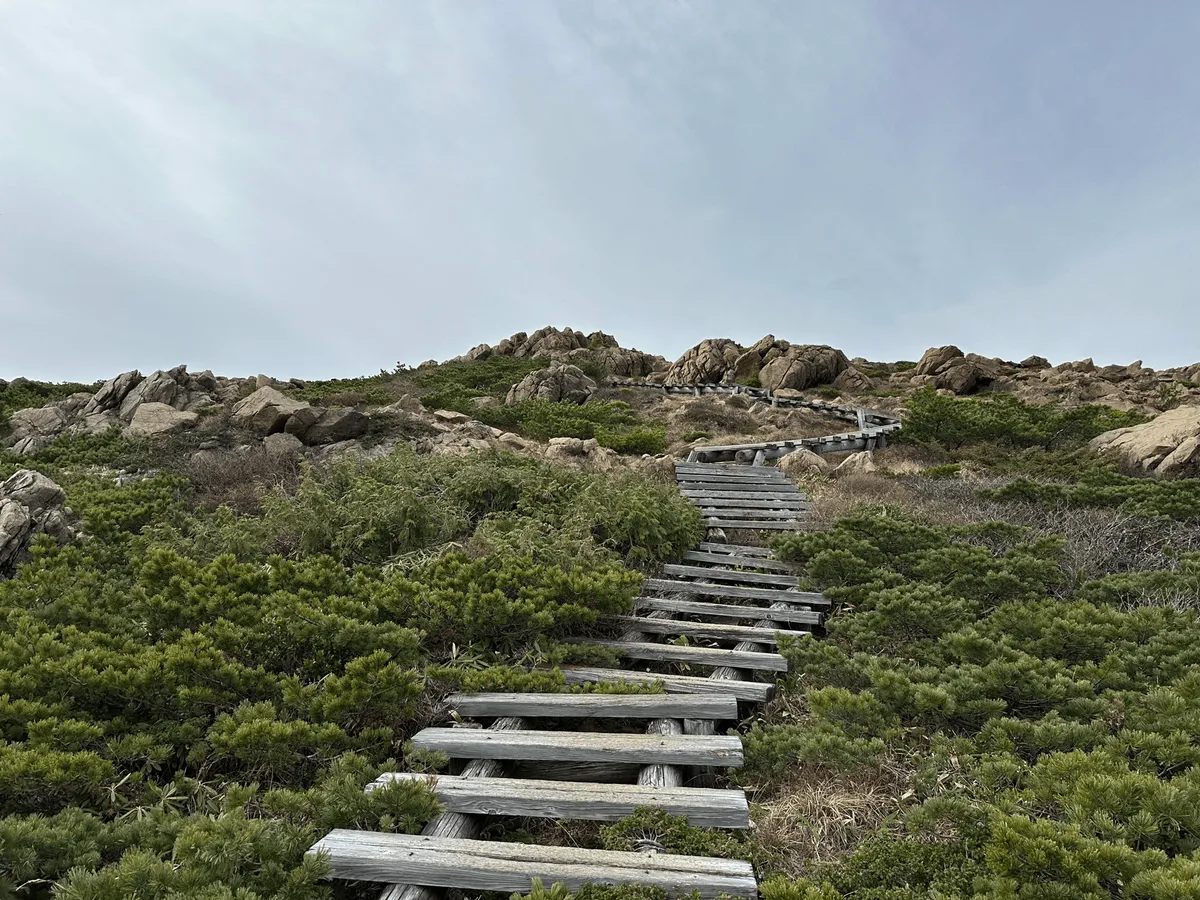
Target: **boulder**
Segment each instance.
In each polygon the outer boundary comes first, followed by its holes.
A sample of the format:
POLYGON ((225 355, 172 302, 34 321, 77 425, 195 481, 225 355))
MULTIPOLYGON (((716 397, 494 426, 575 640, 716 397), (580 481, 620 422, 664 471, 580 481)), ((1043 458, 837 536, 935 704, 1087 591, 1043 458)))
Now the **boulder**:
POLYGON ((832 470, 831 477, 840 477, 851 475, 871 474, 877 471, 878 467, 873 458, 872 451, 860 451, 851 454, 832 470))
POLYGON ((304 446, 300 439, 293 435, 285 432, 266 435, 263 440, 263 448, 267 455, 276 458, 288 458, 297 456, 304 450, 304 446))
POLYGON ((852 365, 838 374, 833 383, 835 387, 844 392, 854 393, 872 390, 875 386, 873 381, 856 367, 852 365))
POLYGON ((1031 355, 1017 365, 1022 369, 1039 370, 1050 368, 1051 364, 1046 358, 1039 356, 1031 355))
POLYGON ((666 370, 669 364, 663 357, 649 354, 633 349, 626 349, 618 347, 590 347, 573 350, 569 353, 568 360, 573 363, 591 363, 603 369, 612 376, 636 379, 645 378, 653 373, 666 370))
POLYGON ((119 417, 125 421, 131 421, 136 410, 142 403, 158 403, 172 406, 181 393, 181 388, 171 373, 164 371, 156 371, 142 380, 128 392, 119 407, 119 417))
POLYGON ((575 365, 553 364, 548 368, 532 372, 511 388, 505 400, 506 406, 530 399, 542 399, 554 402, 571 402, 579 404, 585 403, 596 388, 596 383, 575 365))
POLYGON ((49 443, 66 428, 69 422, 66 412, 54 405, 25 409, 13 413, 10 419, 10 432, 6 440, 19 455, 38 451, 49 443))
POLYGON ((404 394, 394 402, 377 410, 377 414, 392 414, 400 412, 415 413, 424 413, 426 410, 418 398, 411 394, 404 394))
POLYGON ((1200 406, 1180 406, 1161 414, 1151 421, 1141 425, 1106 432, 1093 439, 1090 445, 1094 450, 1115 456, 1125 468, 1145 472, 1166 478, 1200 476, 1200 406))
POLYGON ((133 414, 128 431, 131 436, 144 437, 167 435, 196 425, 200 417, 196 412, 182 411, 160 402, 145 402, 138 405, 133 414))
POLYGON ((107 382, 95 393, 82 411, 83 415, 91 415, 101 412, 119 409, 121 405, 132 389, 144 379, 138 370, 134 370, 121 374, 107 382))
POLYGON ((743 351, 739 344, 729 339, 720 338, 705 340, 685 352, 666 372, 664 383, 669 384, 696 385, 695 384, 719 383, 743 351))
POLYGON ((916 367, 911 372, 911 376, 932 375, 953 359, 961 358, 965 355, 959 348, 953 345, 929 348, 922 356, 916 367))
POLYGON ((289 418, 298 411, 309 408, 309 404, 285 396, 273 387, 266 386, 256 390, 248 396, 234 405, 231 420, 237 426, 249 429, 264 435, 276 433, 283 430, 289 418))
POLYGON ((964 358, 953 358, 939 369, 934 382, 938 388, 960 395, 970 394, 979 383, 982 372, 978 366, 964 358))
POLYGON ((491 346, 483 342, 471 349, 466 355, 468 360, 475 361, 487 359, 493 355, 493 350, 491 346))
POLYGON ((15 501, 26 507, 32 515, 49 509, 61 507, 65 503, 66 497, 65 491, 51 479, 41 473, 31 470, 21 470, 0 484, 0 497, 15 501))
POLYGON ((67 523, 67 512, 63 505, 65 501, 65 492, 53 481, 40 473, 30 470, 20 470, 0 485, 0 574, 6 573, 26 558, 30 539, 39 534, 47 534, 63 544, 75 536, 75 532, 67 523))
POLYGON ((757 380, 762 366, 762 356, 752 348, 738 356, 731 367, 725 374, 726 378, 736 384, 744 385, 757 380))
POLYGON ((370 420, 364 413, 349 407, 337 407, 328 409, 312 408, 318 410, 317 418, 300 433, 293 431, 290 425, 301 415, 296 413, 288 423, 287 432, 297 437, 305 444, 309 446, 334 443, 356 439, 367 432, 370 420))
POLYGON ((793 479, 824 474, 830 469, 829 463, 820 455, 805 448, 800 448, 780 458, 778 465, 780 470, 793 479))
POLYGON ((782 355, 765 364, 758 375, 761 386, 770 390, 787 389, 801 390, 832 383, 849 365, 849 361, 843 352, 826 345, 793 345, 782 355))
POLYGON ((433 413, 435 420, 442 424, 451 425, 465 423, 473 421, 471 417, 463 413, 451 410, 438 410, 433 413))

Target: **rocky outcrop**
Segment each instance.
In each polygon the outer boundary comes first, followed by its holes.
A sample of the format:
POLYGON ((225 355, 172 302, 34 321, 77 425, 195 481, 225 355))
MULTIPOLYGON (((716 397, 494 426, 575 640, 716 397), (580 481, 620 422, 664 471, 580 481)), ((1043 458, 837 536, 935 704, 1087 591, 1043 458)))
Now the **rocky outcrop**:
POLYGON ((0 576, 9 572, 26 558, 30 541, 39 534, 47 534, 60 543, 65 543, 77 536, 69 521, 69 512, 65 507, 65 493, 59 485, 40 473, 30 470, 20 470, 0 485, 0 576))
POLYGON ((348 407, 327 408, 307 406, 292 415, 285 425, 285 432, 297 438, 305 445, 314 446, 355 439, 367 433, 370 422, 369 418, 363 413, 348 407))
POLYGON ((1184 406, 1163 413, 1150 422, 1129 428, 1113 430, 1100 435, 1091 442, 1092 449, 1112 455, 1128 470, 1143 472, 1166 478, 1200 476, 1200 406, 1184 406))
POLYGON ((793 345, 782 351, 781 355, 764 364, 759 373, 759 381, 762 387, 772 390, 785 389, 801 390, 833 383, 838 376, 849 367, 849 361, 843 352, 826 345, 793 345))
POLYGON ((632 349, 622 348, 614 336, 598 331, 588 334, 569 328, 561 330, 554 327, 545 327, 530 334, 520 332, 502 340, 495 345, 479 344, 463 355, 448 361, 453 363, 484 360, 495 356, 532 359, 543 358, 551 362, 594 365, 617 377, 641 379, 665 370, 669 364, 663 357, 632 349))
POLYGON ((875 473, 878 469, 871 451, 859 451, 849 455, 830 472, 831 476, 837 478, 853 475, 863 475, 875 473))
POLYGON ((963 358, 964 354, 957 346, 951 345, 929 348, 922 356, 920 360, 910 374, 913 376, 932 375, 948 363, 955 359, 963 358))
POLYGON ((66 413, 55 404, 43 407, 21 410, 13 413, 10 419, 10 430, 7 441, 14 451, 19 454, 33 453, 43 448, 66 429, 70 421, 66 413))
POLYGON ((531 399, 542 399, 555 402, 585 403, 596 390, 596 382, 574 365, 553 364, 549 367, 529 374, 509 390, 505 400, 506 405, 510 405, 531 399))
POLYGON ((780 458, 778 465, 781 471, 793 479, 822 475, 828 472, 830 465, 822 456, 805 448, 800 448, 780 458))
POLYGON ((693 385, 721 382, 726 374, 733 366, 743 351, 737 343, 729 339, 707 339, 687 351, 674 363, 667 370, 663 383, 693 385))

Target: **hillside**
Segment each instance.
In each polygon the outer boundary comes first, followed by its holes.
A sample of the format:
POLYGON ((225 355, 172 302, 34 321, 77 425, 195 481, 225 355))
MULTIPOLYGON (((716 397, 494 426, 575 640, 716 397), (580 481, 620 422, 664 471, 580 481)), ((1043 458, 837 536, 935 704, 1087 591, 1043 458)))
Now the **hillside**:
MULTIPOLYGON (((452 788, 412 775, 461 771, 427 736, 467 733, 500 716, 461 712, 450 695, 501 692, 656 706, 714 679, 738 701, 717 727, 682 734, 740 748, 736 764, 680 765, 686 785, 748 798, 747 823, 710 828, 704 805, 608 817, 579 804, 571 815, 463 815, 487 842, 610 854, 644 852, 745 862, 770 900, 1193 899, 1200 890, 1200 364, 1177 369, 987 359, 946 346, 916 361, 874 362, 769 336, 747 348, 722 338, 703 342, 673 362, 596 334, 548 328, 477 347, 455 359, 325 382, 187 371, 126 372, 93 386, 0 380, 0 898, 379 898, 380 886, 329 874, 338 861, 306 852, 339 828, 411 836, 454 813, 452 788), (702 603, 727 605, 723 624, 683 611, 702 603), (706 460, 705 447, 750 447, 735 460, 706 460), (839 435, 774 459, 786 441, 839 435), (739 619, 727 604, 780 600, 739 619), (903 426, 882 434, 856 408, 903 426), (622 668, 631 681, 579 675, 622 668)), ((494 777, 635 784, 647 725, 633 713, 606 718, 542 715, 535 731, 590 735, 603 759, 630 745, 617 774, 595 762, 507 756, 494 777)), ((662 899, 664 888, 587 886, 579 894, 662 899)), ((563 889, 521 884, 540 899, 563 889)), ((462 880, 452 896, 482 894, 462 880)))

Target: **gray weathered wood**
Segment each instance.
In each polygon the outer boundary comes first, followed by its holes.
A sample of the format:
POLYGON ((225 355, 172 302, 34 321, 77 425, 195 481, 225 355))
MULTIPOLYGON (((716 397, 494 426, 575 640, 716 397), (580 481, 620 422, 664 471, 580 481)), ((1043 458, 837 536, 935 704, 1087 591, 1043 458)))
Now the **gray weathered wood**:
POLYGON ((750 467, 749 466, 676 462, 675 467, 676 473, 729 475, 735 477, 745 477, 750 479, 771 477, 776 478, 787 478, 786 473, 777 468, 750 467))
POLYGON ((724 585, 706 582, 648 578, 643 581, 643 588, 668 593, 691 594, 732 598, 764 600, 770 602, 781 601, 804 605, 829 606, 830 602, 819 593, 744 587, 724 585))
POLYGON ((632 762, 644 765, 659 763, 679 765, 740 765, 742 758, 741 743, 737 738, 722 736, 702 739, 685 736, 583 732, 534 731, 501 732, 464 728, 425 728, 411 738, 414 747, 443 752, 455 758, 506 760, 539 760, 591 762, 632 762))
POLYGON ((758 573, 726 568, 668 564, 661 567, 664 574, 705 579, 710 581, 733 582, 790 587, 798 587, 799 579, 793 575, 758 573))
MULTIPOLYGON (((479 830, 479 818, 456 812, 444 811, 426 824, 421 834, 429 837, 462 839, 475 837, 479 830)), ((437 893, 425 886, 405 883, 389 885, 381 894, 380 900, 437 900, 437 893)), ((485 759, 472 759, 463 769, 461 776, 465 778, 486 777, 498 778, 504 774, 503 764, 497 760, 485 759)), ((525 722, 520 717, 506 716, 497 719, 490 727, 490 731, 499 732, 519 730, 525 728, 525 722)))
POLYGON ((745 545, 709 542, 700 542, 697 546, 697 550, 714 553, 721 553, 744 556, 755 556, 770 557, 773 552, 770 548, 751 545, 745 545))
POLYGON ((795 490, 753 491, 730 491, 723 488, 710 490, 704 489, 680 488, 680 494, 690 501, 702 501, 706 499, 736 499, 759 500, 774 500, 782 498, 805 499, 804 495, 800 492, 795 490))
POLYGON ((684 693, 715 694, 735 697, 739 700, 754 702, 765 702, 774 694, 773 684, 757 682, 745 682, 734 684, 717 683, 703 677, 660 674, 599 667, 571 666, 559 669, 567 684, 583 684, 595 682, 638 684, 651 684, 660 683, 668 693, 684 693))
POLYGON ((714 553, 698 551, 689 551, 684 554, 683 559, 688 562, 710 563, 722 566, 728 566, 788 573, 794 572, 794 567, 787 563, 760 557, 742 556, 730 554, 714 553))
POLYGON ((543 761, 512 761, 506 764, 507 775, 514 779, 535 779, 568 782, 578 782, 612 784, 627 784, 635 782, 641 767, 637 764, 611 763, 549 762, 543 761))
POLYGON ((639 807, 658 807, 673 815, 687 816, 690 824, 697 827, 742 829, 750 826, 745 794, 739 790, 710 790, 691 788, 658 788, 642 785, 605 784, 578 784, 541 780, 487 779, 400 773, 386 773, 366 787, 369 791, 396 781, 420 781, 429 785, 448 811, 473 814, 602 821, 615 821, 630 815, 639 807))
MULTIPOLYGON (((446 701, 461 715, 467 717, 511 716, 568 718, 658 718, 662 717, 730 719, 737 717, 737 704, 735 698, 673 695, 588 693, 584 694, 554 693, 481 693, 451 695, 446 701)), ((620 618, 627 624, 635 625, 648 633, 674 633, 656 630, 665 627, 680 626, 685 627, 693 623, 673 623, 668 620, 629 616, 620 618)))
POLYGON ((588 645, 605 647, 617 651, 627 658, 656 661, 687 663, 716 666, 724 665, 751 670, 786 672, 788 667, 786 658, 774 653, 743 653, 727 649, 654 643, 639 643, 604 640, 587 640, 582 642, 588 645))
POLYGON ((776 500, 748 500, 741 497, 734 498, 689 497, 687 499, 694 505, 705 508, 726 508, 807 510, 812 508, 812 504, 805 500, 786 497, 776 500))
MULTIPOLYGON (((683 615, 692 615, 714 618, 745 620, 760 618, 764 607, 748 604, 721 604, 716 602, 652 597, 639 597, 634 599, 636 609, 655 610, 660 609, 683 615)), ((811 609, 800 607, 791 607, 791 609, 772 614, 774 619, 794 625, 806 625, 820 624, 823 618, 821 613, 811 609)))
POLYGON ((705 517, 705 527, 740 530, 766 530, 797 531, 804 530, 805 526, 803 522, 796 520, 780 521, 762 520, 728 519, 712 517, 705 517))
MULTIPOLYGON (((683 782, 683 773, 682 764, 653 763, 642 768, 638 774, 637 785, 654 788, 672 788, 681 787, 683 782)), ((651 721, 647 728, 647 736, 658 736, 677 737, 683 734, 682 719, 664 718, 651 721)))
MULTIPOLYGON (((617 617, 622 623, 650 634, 679 635, 719 641, 727 641, 756 640, 765 644, 776 644, 775 630, 743 626, 681 620, 664 620, 627 616, 617 617)), ((676 717, 683 718, 720 718, 720 715, 712 715, 706 712, 698 715, 690 712, 686 714, 670 713, 676 717)))
POLYGON ((572 892, 590 883, 613 885, 638 884, 662 888, 676 896, 696 890, 704 900, 715 900, 720 894, 753 899, 758 890, 751 865, 747 862, 670 854, 645 855, 634 853, 487 841, 446 839, 387 833, 336 829, 317 842, 308 854, 327 857, 333 877, 352 880, 386 882, 400 881, 436 887, 452 887, 470 892, 488 891, 528 893, 535 878, 548 886, 560 881, 572 892))
MULTIPOLYGON (((747 486, 761 484, 795 484, 784 476, 770 476, 763 474, 750 475, 715 473, 695 473, 676 470, 675 477, 677 482, 701 482, 718 481, 724 483, 730 483, 743 484, 747 486)), ((759 470, 765 472, 771 470, 759 470)))
POLYGON ((693 501, 693 505, 699 507, 703 516, 707 518, 716 518, 761 521, 796 521, 802 517, 803 510, 793 509, 760 509, 741 507, 715 507, 693 501))
POLYGON ((697 476, 693 478, 676 478, 677 483, 682 490, 701 490, 754 491, 776 493, 799 493, 798 489, 794 483, 784 480, 756 480, 697 476))

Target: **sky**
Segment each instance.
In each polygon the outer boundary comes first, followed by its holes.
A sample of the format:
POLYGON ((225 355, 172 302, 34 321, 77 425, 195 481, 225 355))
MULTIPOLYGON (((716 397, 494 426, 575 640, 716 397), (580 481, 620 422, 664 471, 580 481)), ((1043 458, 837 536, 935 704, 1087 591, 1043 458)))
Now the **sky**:
POLYGON ((545 325, 612 332, 623 344, 674 358, 704 337, 731 337, 748 345, 768 332, 796 343, 827 343, 872 360, 916 359, 926 347, 949 343, 990 356, 1175 366, 1200 361, 1200 4, 1192 0, 1005 0, 740 0, 33 0, 0 0, 0 376, 85 381, 182 364, 231 376, 346 377, 441 358, 545 325))

